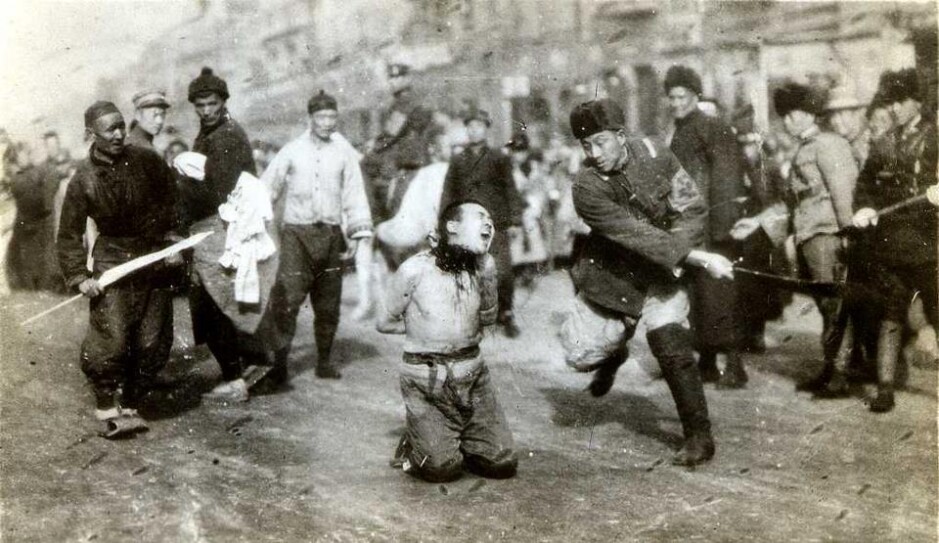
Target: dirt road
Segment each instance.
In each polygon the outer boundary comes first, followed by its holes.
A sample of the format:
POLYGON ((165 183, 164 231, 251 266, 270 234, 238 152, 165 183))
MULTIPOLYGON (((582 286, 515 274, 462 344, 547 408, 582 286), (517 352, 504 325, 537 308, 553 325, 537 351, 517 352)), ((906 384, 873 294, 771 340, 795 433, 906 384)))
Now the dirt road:
MULTIPOLYGON (((21 294, 0 299, 2 334, 0 442, 3 541, 180 541, 184 542, 293 541, 936 541, 937 443, 935 372, 915 368, 894 412, 882 415, 869 414, 860 398, 818 402, 793 391, 793 381, 817 370, 819 317, 809 301, 799 298, 769 333, 780 344, 766 355, 748 357, 752 378, 746 391, 707 391, 718 447, 715 461, 694 471, 670 466, 666 461, 680 440, 680 426, 665 384, 624 369, 612 393, 598 401, 583 391, 588 378, 564 368, 555 334, 570 296, 569 280, 559 272, 518 293, 518 318, 524 334, 515 341, 491 334, 482 345, 522 457, 518 477, 507 481, 488 481, 469 476, 447 486, 418 482, 388 465, 405 418, 395 372, 402 338, 378 335, 370 324, 343 321, 334 354, 344 365, 342 380, 327 382, 313 378, 311 313, 304 307, 291 365, 292 390, 230 406, 201 405, 198 396, 218 378, 217 366, 204 349, 193 349, 185 301, 177 301, 176 347, 168 372, 177 384, 152 398, 145 413, 153 420, 150 432, 128 441, 112 442, 96 437, 91 395, 78 366, 78 351, 88 317, 86 304, 76 304, 24 330, 15 324, 62 298, 21 294)), ((348 281, 343 315, 351 314, 355 283, 348 281)))

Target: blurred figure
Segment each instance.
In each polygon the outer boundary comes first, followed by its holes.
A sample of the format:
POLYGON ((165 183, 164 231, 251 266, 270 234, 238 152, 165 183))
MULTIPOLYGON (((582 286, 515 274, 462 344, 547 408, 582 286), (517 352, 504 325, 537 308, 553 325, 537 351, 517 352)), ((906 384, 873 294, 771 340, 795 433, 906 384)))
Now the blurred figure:
POLYGON ((526 203, 522 218, 522 228, 511 237, 510 248, 512 263, 525 286, 530 285, 538 271, 546 265, 548 258, 548 252, 543 232, 542 220, 548 207, 549 197, 543 155, 537 150, 531 149, 528 136, 523 132, 517 132, 505 147, 508 151, 512 161, 512 172, 516 188, 526 203))
POLYGON ((174 139, 169 142, 164 152, 164 160, 170 167, 178 155, 183 152, 189 151, 189 147, 182 139, 174 139))
POLYGON ((34 165, 27 151, 13 154, 11 193, 16 206, 16 216, 6 256, 6 270, 9 288, 13 290, 43 290, 63 292, 65 284, 55 252, 54 209, 54 201, 59 185, 57 173, 45 164, 34 165))
POLYGON ((455 201, 472 200, 479 202, 489 211, 496 227, 491 252, 496 261, 498 273, 499 315, 497 321, 506 336, 513 338, 521 333, 515 321, 513 310, 514 282, 509 241, 511 235, 508 229, 521 225, 524 202, 515 186, 510 158, 497 149, 490 148, 488 144, 488 133, 492 123, 489 113, 475 107, 465 113, 464 119, 469 141, 464 151, 453 157, 446 177, 441 204, 442 210, 455 201))
POLYGON ((170 106, 166 99, 164 91, 154 90, 146 90, 138 93, 132 99, 134 107, 134 117, 129 127, 127 137, 127 144, 156 151, 153 142, 154 138, 162 132, 165 121, 166 111, 170 106))
POLYGON ((73 163, 69 152, 61 144, 58 133, 53 130, 45 132, 43 138, 46 155, 46 165, 55 170, 60 180, 69 177, 73 171, 73 163))
POLYGON ((850 143, 853 155, 859 168, 865 163, 870 152, 871 132, 867 129, 865 112, 867 105, 858 99, 846 83, 832 89, 825 109, 831 129, 850 143))
MULTIPOLYGON (((740 202, 745 190, 742 169, 733 129, 718 118, 705 114, 699 106, 702 89, 701 79, 695 71, 685 66, 673 66, 667 71, 664 87, 676 128, 669 147, 697 184, 706 205, 704 249, 732 259, 736 258, 737 247, 729 232, 741 215, 740 202)), ((696 350, 700 353, 699 364, 704 382, 716 381, 718 388, 733 389, 744 387, 748 379, 739 351, 740 325, 737 313, 737 283, 714 278, 705 270, 694 270, 691 289, 692 311, 691 323, 695 334, 696 350)))

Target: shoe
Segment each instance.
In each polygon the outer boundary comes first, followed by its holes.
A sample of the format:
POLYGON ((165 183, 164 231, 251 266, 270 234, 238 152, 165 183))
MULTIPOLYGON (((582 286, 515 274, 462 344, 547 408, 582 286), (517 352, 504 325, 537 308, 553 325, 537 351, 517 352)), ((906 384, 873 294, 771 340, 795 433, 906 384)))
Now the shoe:
POLYGON ((619 365, 605 365, 596 370, 593 378, 591 382, 587 387, 591 395, 595 397, 601 397, 607 394, 611 389, 615 381, 615 378, 619 365))
POLYGON ((507 338, 517 338, 521 333, 520 329, 515 323, 513 319, 503 324, 503 332, 507 338))
POLYGON ((720 374, 716 384, 717 389, 727 390, 744 388, 748 380, 748 376, 744 368, 743 362, 739 355, 735 353, 728 353, 724 356, 726 359, 726 363, 723 369, 719 372, 720 374))
POLYGON ((317 366, 315 369, 315 377, 323 379, 341 379, 341 374, 338 370, 331 366, 317 366))
POLYGON ((397 446, 393 457, 390 462, 390 466, 397 469, 405 469, 410 454, 412 450, 412 448, 406 436, 402 436, 397 446))
POLYGON ((835 371, 824 388, 815 392, 815 397, 821 399, 835 399, 846 398, 850 396, 850 389, 847 376, 843 372, 835 371))
POLYGON ((796 391, 801 392, 807 392, 816 393, 826 388, 833 372, 833 365, 827 361, 825 366, 820 374, 810 380, 804 381, 796 385, 796 391))
POLYGON ((715 455, 715 446, 712 438, 710 434, 697 433, 688 438, 683 446, 675 455, 672 459, 672 464, 678 466, 685 466, 689 467, 701 464, 710 460, 715 455))
POLYGON ((716 361, 716 355, 712 352, 705 352, 700 355, 698 362, 698 366, 701 377, 701 381, 705 383, 710 382, 717 382, 721 376, 716 361))
POLYGON ((241 378, 230 381, 221 383, 210 391, 203 394, 202 397, 205 400, 220 402, 246 402, 249 398, 249 394, 247 385, 244 379, 241 378))
POLYGON ((894 394, 892 387, 884 386, 879 386, 875 396, 870 403, 869 408, 871 412, 879 413, 883 413, 891 411, 895 405, 894 394))

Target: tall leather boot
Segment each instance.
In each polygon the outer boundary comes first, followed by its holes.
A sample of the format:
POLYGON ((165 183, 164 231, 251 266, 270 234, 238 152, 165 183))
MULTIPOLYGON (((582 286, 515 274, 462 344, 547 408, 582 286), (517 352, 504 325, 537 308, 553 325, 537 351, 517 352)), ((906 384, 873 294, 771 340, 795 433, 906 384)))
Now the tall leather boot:
POLYGON ((895 404, 894 397, 894 386, 898 361, 901 348, 901 325, 894 321, 882 320, 878 337, 877 356, 878 384, 877 392, 869 407, 872 412, 887 412, 893 409, 895 404))
POLYGON ((854 352, 855 340, 853 322, 849 320, 845 326, 839 347, 834 359, 830 365, 831 369, 828 381, 824 386, 815 391, 815 397, 827 399, 846 398, 850 395, 850 390, 847 371, 854 352))
POLYGON ((718 381, 720 377, 720 372, 717 365, 717 354, 715 351, 708 349, 702 349, 699 353, 698 367, 702 381, 713 383, 718 381))
POLYGON ((691 332, 678 324, 670 324, 649 332, 647 338, 651 351, 660 364, 664 378, 672 394, 682 424, 685 441, 684 445, 671 462, 676 465, 692 466, 706 462, 713 457, 715 450, 708 413, 706 398, 700 376, 693 356, 691 332))

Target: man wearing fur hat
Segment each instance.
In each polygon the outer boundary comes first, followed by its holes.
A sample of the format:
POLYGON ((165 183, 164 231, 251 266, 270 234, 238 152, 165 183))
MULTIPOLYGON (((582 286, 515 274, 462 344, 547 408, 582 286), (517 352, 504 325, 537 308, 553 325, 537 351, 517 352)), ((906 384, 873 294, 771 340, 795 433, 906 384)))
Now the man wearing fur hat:
POLYGON ((361 240, 372 237, 372 220, 357 153, 335 133, 338 116, 337 101, 322 90, 309 100, 310 130, 286 145, 279 151, 261 178, 274 200, 285 199, 281 243, 281 260, 266 317, 270 321, 275 359, 271 379, 273 385, 281 386, 287 382, 287 359, 296 329, 296 320, 301 305, 309 295, 314 314, 314 335, 317 352, 315 375, 320 378, 337 379, 342 375, 329 358, 339 321, 342 286, 342 259, 347 237, 351 242, 350 252, 355 253, 361 240))
POLYGON ((897 126, 893 132, 893 153, 885 156, 881 153, 873 154, 860 175, 857 194, 857 209, 852 224, 869 232, 859 240, 859 251, 866 257, 856 276, 858 280, 873 287, 873 302, 881 316, 877 348, 878 390, 869 407, 873 412, 886 412, 893 408, 897 363, 901 347, 902 324, 912 299, 921 299, 931 325, 937 326, 937 210, 925 201, 879 219, 877 210, 926 193, 927 189, 936 184, 937 156, 937 137, 935 120, 924 117, 917 73, 912 68, 884 74, 878 92, 891 111, 897 126))
MULTIPOLYGON (((733 259, 737 250, 730 234, 731 228, 740 217, 741 199, 745 192, 742 163, 733 130, 721 120, 704 114, 698 107, 702 88, 701 79, 695 71, 685 66, 673 66, 667 72, 664 85, 675 127, 670 148, 684 168, 697 183, 705 203, 706 210, 704 248, 733 259)), ((738 349, 741 340, 739 317, 737 311, 737 285, 733 282, 713 279, 707 272, 696 270, 693 275, 692 302, 692 325, 695 331, 695 345, 700 354, 699 364, 704 381, 716 381, 718 388, 734 389, 745 387, 747 376, 738 349)))
POLYGON ((706 210, 697 185, 666 146, 657 140, 627 137, 624 132, 625 116, 618 105, 607 99, 580 104, 570 113, 571 128, 587 156, 588 167, 581 171, 574 182, 573 197, 577 213, 592 229, 577 252, 571 273, 577 293, 574 308, 560 330, 567 363, 579 371, 595 371, 589 390, 593 396, 602 396, 611 389, 617 370, 626 358, 626 343, 631 337, 641 316, 647 325, 647 340, 674 398, 686 441, 672 463, 689 466, 705 462, 715 454, 707 406, 700 375, 693 356, 692 334, 688 324, 689 299, 679 280, 687 265, 702 268, 714 278, 732 279, 732 263, 721 255, 693 249, 701 244, 706 210))
MULTIPOLYGON (((848 141, 839 135, 821 131, 816 121, 824 110, 819 95, 807 86, 791 83, 776 90, 773 96, 776 112, 782 119, 786 132, 799 141, 789 178, 789 192, 792 203, 792 222, 800 269, 808 279, 825 282, 842 281, 845 270, 842 238, 836 234, 839 230, 850 225, 853 212, 853 196, 858 174, 857 164, 848 141)), ((799 390, 838 393, 846 387, 844 372, 847 362, 847 353, 838 353, 844 328, 838 321, 840 314, 838 298, 820 298, 815 299, 823 319, 822 345, 825 363, 824 370, 817 378, 799 385, 799 390)))
POLYGON ((170 106, 163 92, 158 90, 146 90, 135 94, 132 100, 135 109, 134 118, 130 125, 126 143, 155 151, 153 140, 162 131, 165 121, 166 111, 170 106))
POLYGON ((492 245, 491 253, 495 259, 498 272, 499 313, 497 321, 506 336, 512 338, 521 334, 513 315, 514 277, 512 267, 508 228, 521 226, 524 202, 516 187, 512 173, 511 159, 499 150, 489 147, 487 140, 492 121, 487 111, 472 107, 463 115, 469 142, 463 152, 453 157, 445 179, 440 208, 444 209, 452 202, 464 200, 475 200, 484 206, 491 214, 496 230, 492 245))
MULTIPOLYGON (((218 215, 218 209, 235 187, 242 171, 255 175, 255 165, 249 140, 244 130, 229 114, 226 107, 229 94, 226 82, 214 74, 210 68, 203 68, 202 73, 189 84, 188 99, 193 105, 200 121, 200 129, 191 150, 205 156, 204 179, 200 181, 187 179, 186 201, 183 206, 185 224, 193 230, 225 232, 218 215)), ((244 370, 251 365, 266 365, 268 361, 260 341, 232 320, 238 317, 238 308, 229 307, 219 293, 231 291, 230 278, 223 274, 216 261, 223 249, 216 240, 224 240, 225 236, 216 234, 197 247, 191 273, 193 283, 189 291, 189 298, 194 337, 197 344, 206 343, 221 368, 223 382, 206 395, 207 399, 243 401, 248 399, 248 386, 243 377, 244 370)))
MULTIPOLYGON (((98 101, 85 111, 85 129, 93 141, 88 158, 81 162, 67 189, 58 238, 58 255, 67 283, 90 299, 89 328, 81 349, 81 367, 93 386, 96 402, 96 418, 111 423, 105 434, 109 438, 129 429, 145 429, 133 408, 167 361, 173 339, 172 293, 167 270, 160 265, 152 266, 103 289, 97 281, 101 273, 132 259, 161 249, 176 239, 175 188, 170 170, 157 154, 125 144, 126 129, 122 115, 112 103, 98 101), (90 274, 86 268, 87 256, 82 240, 88 217, 95 221, 100 232, 93 249, 94 271, 90 274)), ((175 255, 166 259, 167 264, 182 264, 182 259, 175 255)))

